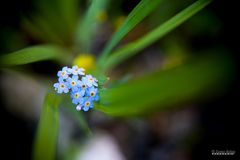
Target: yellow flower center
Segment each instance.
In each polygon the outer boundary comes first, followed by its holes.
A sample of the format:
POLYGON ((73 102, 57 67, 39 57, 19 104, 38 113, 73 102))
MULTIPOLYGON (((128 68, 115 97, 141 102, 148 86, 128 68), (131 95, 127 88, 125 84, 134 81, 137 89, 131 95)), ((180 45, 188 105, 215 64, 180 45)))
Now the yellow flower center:
POLYGON ((88 101, 84 103, 86 104, 84 105, 89 106, 90 104, 90 102, 88 101))
POLYGON ((72 81, 71 84, 73 86, 76 84, 75 81, 72 81))
POLYGON ((90 95, 93 96, 96 94, 94 92, 90 92, 90 95))
POLYGON ((79 96, 78 92, 77 94, 76 92, 74 96, 76 97, 74 98, 76 98, 80 97, 79 96))
POLYGON ((60 87, 63 88, 66 86, 63 84, 61 84, 60 87))
POLYGON ((86 88, 86 85, 84 84, 83 83, 82 88, 86 88))
POLYGON ((64 70, 63 72, 62 70, 61 75, 64 76, 65 74, 64 70))

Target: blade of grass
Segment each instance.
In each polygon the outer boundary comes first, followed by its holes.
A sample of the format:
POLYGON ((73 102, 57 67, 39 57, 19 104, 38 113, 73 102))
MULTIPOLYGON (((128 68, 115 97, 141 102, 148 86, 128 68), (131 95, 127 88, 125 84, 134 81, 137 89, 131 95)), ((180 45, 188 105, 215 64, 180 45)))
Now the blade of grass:
POLYGON ((73 38, 73 33, 74 33, 77 22, 79 5, 78 4, 78 0, 57 0, 58 4, 59 11, 65 24, 68 31, 70 35, 71 36, 72 36, 71 38, 73 38))
POLYGON ((11 53, 0 56, 0 67, 8 67, 17 65, 21 65, 35 62, 45 60, 56 60, 61 62, 62 63, 69 63, 71 59, 72 58, 68 55, 70 54, 66 54, 66 50, 57 46, 51 45, 38 45, 40 46, 35 46, 27 48, 11 53))
MULTIPOLYGON (((227 85, 234 75, 233 71, 234 71, 232 59, 226 54, 221 56, 221 52, 217 51, 216 54, 207 55, 193 59, 187 63, 173 69, 155 72, 138 79, 132 80, 126 83, 113 88, 100 91, 100 105, 96 107, 102 111, 111 115, 120 116, 125 116, 142 115, 166 109, 175 105, 176 106, 185 103, 198 100, 209 97, 221 92, 227 85)), ((214 50, 209 53, 214 53, 214 50)))
POLYGON ((60 99, 54 94, 48 93, 45 98, 39 123, 35 140, 34 148, 33 153, 33 159, 36 160, 54 160, 56 156, 56 150, 58 134, 59 122, 59 117, 58 106, 60 102, 60 99))
POLYGON ((65 110, 70 113, 77 122, 79 126, 80 130, 81 128, 82 130, 87 136, 91 136, 92 134, 92 132, 88 125, 88 124, 83 114, 83 113, 80 112, 75 109, 77 107, 73 105, 72 100, 69 96, 63 95, 61 96, 63 101, 62 105, 65 107, 61 107, 65 110))
POLYGON ((132 11, 127 17, 120 28, 115 32, 110 41, 109 41, 101 54, 100 58, 99 59, 98 64, 100 68, 105 65, 104 64, 106 59, 110 53, 111 51, 124 36, 130 31, 140 22, 156 8, 162 0, 141 0, 140 2, 132 11))
POLYGON ((104 63, 104 69, 110 69, 110 68, 115 66, 119 63, 128 58, 136 54, 141 50, 148 46, 168 33, 169 32, 174 29, 181 24, 191 17, 206 6, 208 4, 212 1, 210 0, 199 0, 194 3, 167 21, 143 37, 139 39, 120 48, 108 57, 104 63))
POLYGON ((73 117, 74 116, 78 123, 80 129, 81 128, 87 136, 91 136, 92 134, 92 132, 88 125, 88 124, 82 112, 78 112, 75 108, 76 107, 70 107, 70 109, 72 113, 73 117))
POLYGON ((109 0, 92 0, 91 3, 91 4, 86 13, 82 21, 79 21, 79 26, 77 27, 77 31, 76 38, 77 46, 81 46, 81 50, 82 50, 85 52, 89 52, 90 44, 93 39, 93 36, 97 28, 100 23, 100 20, 98 19, 98 15, 106 11, 106 10, 109 0))

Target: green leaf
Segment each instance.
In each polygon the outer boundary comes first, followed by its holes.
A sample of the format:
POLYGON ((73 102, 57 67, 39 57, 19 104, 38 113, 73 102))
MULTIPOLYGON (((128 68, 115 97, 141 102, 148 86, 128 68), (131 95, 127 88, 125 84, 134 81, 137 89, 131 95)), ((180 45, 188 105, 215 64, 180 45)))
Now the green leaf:
POLYGON ((169 32, 174 29, 181 24, 191 17, 206 6, 208 4, 212 1, 209 0, 199 0, 194 3, 173 17, 166 22, 155 29, 143 37, 139 39, 120 48, 111 55, 107 59, 104 63, 104 69, 110 69, 110 68, 115 66, 119 63, 128 58, 136 54, 141 50, 148 46, 165 35, 169 32))
POLYGON ((72 102, 72 100, 69 95, 61 95, 62 103, 60 104, 64 107, 61 108, 65 109, 63 110, 69 112, 71 114, 78 124, 79 128, 83 130, 82 131, 88 136, 91 136, 92 134, 92 132, 88 125, 87 121, 86 121, 84 113, 80 112, 76 110, 76 104, 75 106, 72 102))
POLYGON ((63 63, 67 63, 70 62, 71 57, 68 55, 64 49, 57 46, 49 45, 38 45, 40 46, 35 46, 27 48, 11 53, 0 56, 0 67, 7 67, 11 66, 20 65, 31 63, 44 60, 55 60, 59 61, 63 63))
POLYGON ((33 155, 33 159, 36 160, 54 160, 56 156, 56 149, 58 136, 59 120, 59 115, 58 106, 60 102, 60 100, 58 96, 54 94, 50 93, 48 93, 45 98, 39 123, 35 140, 33 155))
MULTIPOLYGON (((54 4, 58 3, 58 5, 59 11, 61 15, 65 25, 64 24, 63 31, 65 26, 71 35, 72 34, 76 31, 75 30, 77 23, 78 14, 79 6, 78 0, 56 0, 56 3, 54 4)), ((62 23, 63 25, 63 22, 59 22, 62 23)), ((58 16, 57 13, 56 16, 58 16)))
POLYGON ((77 121, 80 129, 81 128, 87 136, 91 136, 92 134, 92 132, 88 125, 88 124, 85 118, 87 117, 84 117, 84 113, 80 112, 79 112, 74 108, 76 107, 72 107, 69 109, 73 111, 71 111, 73 116, 77 121))
POLYGON ((77 28, 76 41, 78 46, 81 46, 81 50, 83 50, 83 52, 89 52, 90 45, 97 28, 101 22, 101 21, 98 17, 100 14, 105 13, 106 15, 106 10, 109 0, 92 0, 90 6, 87 11, 85 17, 84 15, 83 20, 79 21, 79 24, 77 28))
POLYGON ((130 81, 113 88, 100 91, 100 105, 96 107, 102 111, 111 115, 120 116, 126 116, 141 115, 155 112, 156 111, 161 111, 170 107, 193 101, 212 96, 222 90, 233 76, 233 66, 232 59, 226 55, 219 54, 207 55, 193 59, 187 63, 173 69, 165 70, 161 70, 130 81))
POLYGON ((122 38, 130 31, 140 22, 156 8, 162 0, 141 0, 140 2, 132 11, 127 17, 126 19, 120 28, 114 34, 109 42, 108 42, 101 55, 98 62, 99 67, 105 66, 104 65, 105 61, 108 56, 113 48, 117 45, 122 38))

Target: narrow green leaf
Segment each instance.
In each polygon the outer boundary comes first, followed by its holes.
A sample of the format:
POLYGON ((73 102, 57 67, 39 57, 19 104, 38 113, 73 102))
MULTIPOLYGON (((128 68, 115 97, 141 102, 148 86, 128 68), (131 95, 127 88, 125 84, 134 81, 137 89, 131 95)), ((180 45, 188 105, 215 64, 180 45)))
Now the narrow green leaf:
POLYGON ((101 22, 101 21, 98 17, 100 14, 105 13, 106 15, 106 10, 109 0, 92 0, 90 6, 87 11, 86 14, 83 18, 83 20, 79 21, 79 24, 77 28, 76 41, 78 46, 81 46, 81 50, 83 50, 83 52, 89 52, 90 45, 93 40, 93 36, 97 28, 101 22))
POLYGON ((74 108, 76 107, 71 107, 70 109, 74 118, 77 120, 79 127, 80 128, 82 129, 87 136, 91 136, 92 134, 92 132, 88 125, 88 124, 84 116, 84 113, 80 112, 79 112, 74 108))
POLYGON ((76 110, 76 104, 75 106, 72 102, 72 98, 71 100, 70 96, 66 95, 63 95, 61 96, 63 109, 70 113, 77 122, 80 129, 82 129, 83 132, 88 136, 92 135, 92 132, 88 125, 88 124, 83 113, 76 110))
POLYGON ((128 58, 140 52, 138 52, 151 44, 165 35, 169 32, 174 29, 181 24, 191 17, 206 6, 208 4, 212 1, 210 0, 199 0, 194 3, 173 17, 169 20, 152 31, 143 37, 139 39, 120 48, 111 55, 107 59, 104 63, 104 69, 110 69, 110 68, 115 66, 119 63, 128 58))
POLYGON ((161 70, 131 81, 113 88, 100 91, 100 104, 97 108, 102 111, 111 115, 122 116, 127 116, 140 115, 162 110, 175 105, 179 105, 186 102, 197 100, 211 96, 221 91, 233 76, 233 64, 231 58, 226 55, 222 55, 218 53, 218 54, 204 56, 193 59, 187 63, 173 69, 165 70, 161 70))
POLYGON ((59 97, 54 94, 50 93, 48 93, 45 98, 39 123, 35 140, 33 155, 33 159, 36 160, 54 160, 56 156, 56 151, 58 135, 59 121, 59 115, 58 106, 60 102, 60 101, 59 97))
MULTIPOLYGON (((78 0, 57 0, 59 11, 61 15, 65 25, 63 26, 67 28, 67 32, 68 30, 70 35, 74 33, 76 26, 77 22, 78 14, 79 7, 78 0)), ((61 22, 59 23, 64 23, 62 22, 61 22)), ((72 36, 71 38, 73 38, 72 36)))
POLYGON ((11 53, 0 56, 0 67, 7 67, 11 66, 20 65, 31 63, 44 60, 56 60, 61 62, 68 63, 69 62, 71 58, 66 52, 64 49, 57 46, 49 45, 38 45, 40 46, 35 46, 27 48, 11 53))
POLYGON ((126 19, 120 28, 114 34, 111 39, 107 44, 102 53, 99 59, 98 64, 100 67, 103 66, 107 57, 110 53, 111 51, 124 36, 130 31, 140 22, 156 8, 162 0, 141 0, 140 2, 132 11, 127 17, 126 19))

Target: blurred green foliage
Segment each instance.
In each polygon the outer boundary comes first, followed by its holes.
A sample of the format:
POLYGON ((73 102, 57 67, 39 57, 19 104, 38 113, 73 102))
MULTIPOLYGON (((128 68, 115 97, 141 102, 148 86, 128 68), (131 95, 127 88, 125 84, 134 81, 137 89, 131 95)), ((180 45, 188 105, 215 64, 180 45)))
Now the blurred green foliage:
POLYGON ((94 35, 96 34, 96 30, 97 30, 102 21, 101 20, 102 17, 98 17, 103 13, 105 13, 108 6, 107 6, 109 2, 108 1, 110 0, 93 0, 88 10, 82 19, 79 23, 77 27, 76 36, 76 44, 80 51, 87 52, 87 54, 90 50, 91 41, 94 39, 94 35))
POLYGON ((47 93, 45 97, 39 124, 35 140, 35 143, 33 155, 33 159, 38 160, 43 160, 41 159, 50 160, 55 159, 56 155, 57 140, 58 136, 59 120, 59 111, 60 97, 59 97, 54 93, 47 93))
POLYGON ((71 47, 73 43, 76 27, 78 15, 78 1, 76 0, 49 0, 51 1, 45 0, 38 0, 40 1, 35 1, 37 8, 36 13, 34 13, 27 17, 23 17, 23 25, 26 30, 31 33, 32 36, 40 40, 45 43, 52 43, 67 47, 71 47))
POLYGON ((50 59, 58 61, 64 64, 65 63, 66 64, 70 62, 71 61, 71 57, 65 56, 67 52, 64 48, 54 45, 38 45, 40 46, 35 46, 23 49, 6 55, 1 56, 0 62, 0 66, 3 67, 5 67, 17 65, 21 65, 35 62, 45 60, 50 60, 50 59))
POLYGON ((105 90, 100 93, 101 101, 100 100, 101 105, 97 107, 102 111, 115 116, 126 116, 147 115, 154 112, 167 109, 167 107, 180 106, 181 104, 188 103, 191 101, 207 97, 222 90, 233 76, 233 72, 234 68, 231 57, 227 56, 227 54, 223 54, 220 52, 212 51, 213 53, 205 55, 205 54, 196 58, 191 59, 184 64, 174 68, 166 70, 161 70, 145 75, 140 78, 134 79, 128 82, 112 88, 105 90))
POLYGON ((107 57, 110 53, 111 51, 124 36, 140 22, 157 7, 161 0, 157 0, 153 1, 149 0, 142 0, 132 11, 127 17, 121 26, 115 33, 107 45, 104 49, 99 59, 99 67, 101 68, 104 64, 107 57))
POLYGON ((163 36, 182 23, 197 12, 206 6, 210 1, 198 1, 193 4, 170 19, 166 22, 147 34, 143 37, 133 42, 132 42, 121 48, 115 52, 105 61, 104 62, 104 67, 108 69, 113 66, 118 64, 118 63, 135 54, 139 53, 140 50, 151 44, 163 36))

